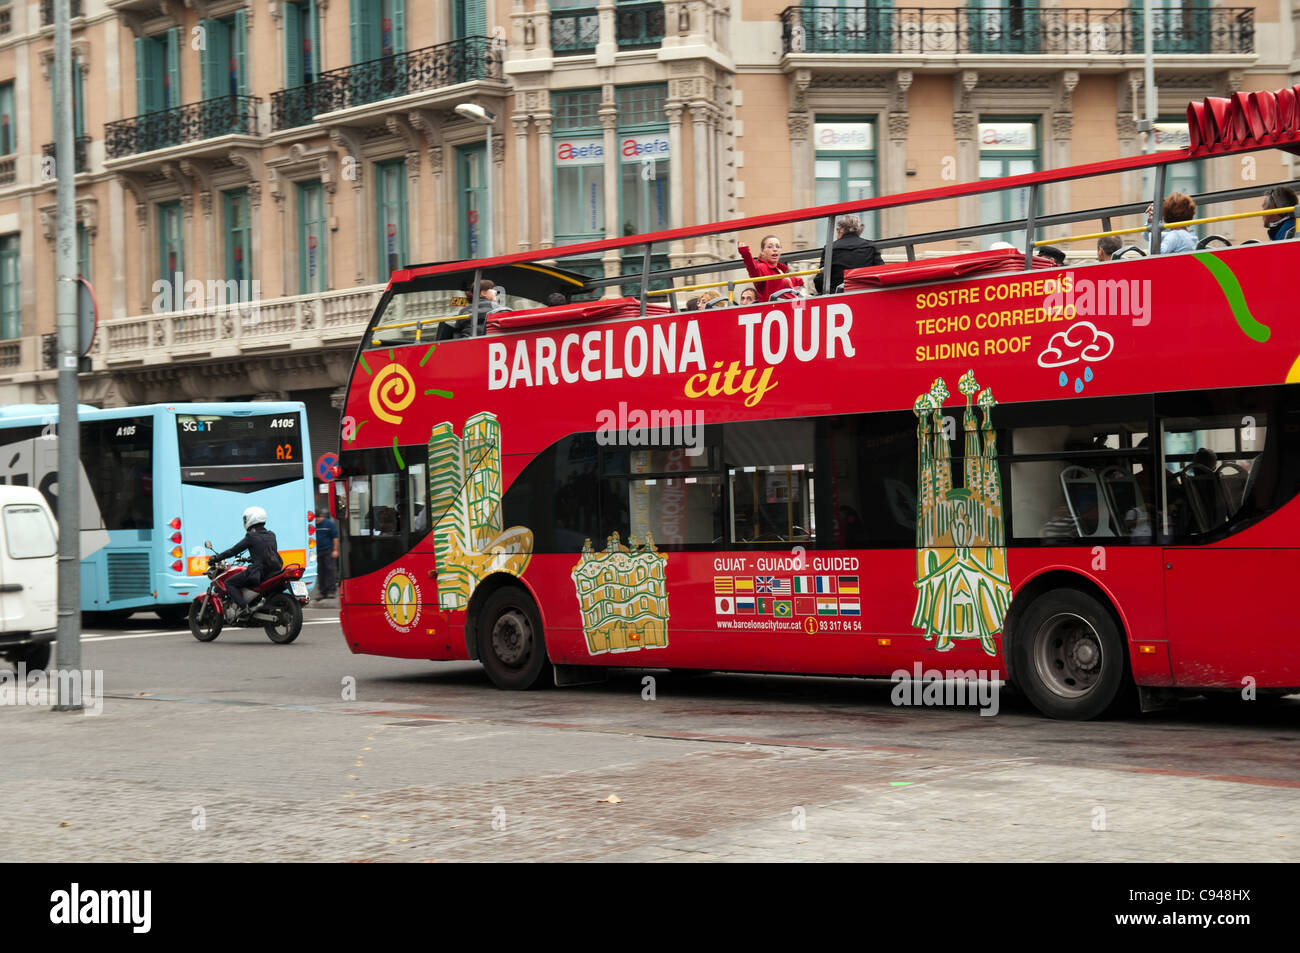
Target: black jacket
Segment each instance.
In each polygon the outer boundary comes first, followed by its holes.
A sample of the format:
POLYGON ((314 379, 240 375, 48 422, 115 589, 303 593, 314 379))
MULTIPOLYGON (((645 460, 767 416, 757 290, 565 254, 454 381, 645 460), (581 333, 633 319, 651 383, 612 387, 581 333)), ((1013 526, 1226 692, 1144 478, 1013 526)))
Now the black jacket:
POLYGON ((485 332, 487 316, 493 313, 509 310, 486 298, 479 298, 473 308, 467 307, 460 312, 467 317, 457 321, 445 321, 439 324, 435 340, 441 341, 471 337, 470 315, 472 310, 475 325, 474 336, 482 336, 485 332))
MULTIPOLYGON (((873 244, 857 235, 849 234, 835 241, 832 247, 830 289, 832 293, 843 281, 844 272, 848 269, 884 264, 883 257, 873 244)), ((814 279, 814 285, 818 294, 824 293, 822 275, 818 274, 814 279)))
POLYGON ((284 566, 279 555, 275 534, 263 527, 250 529, 244 538, 229 549, 217 555, 214 560, 221 561, 246 551, 251 554, 247 571, 249 580, 263 581, 281 570, 284 566))

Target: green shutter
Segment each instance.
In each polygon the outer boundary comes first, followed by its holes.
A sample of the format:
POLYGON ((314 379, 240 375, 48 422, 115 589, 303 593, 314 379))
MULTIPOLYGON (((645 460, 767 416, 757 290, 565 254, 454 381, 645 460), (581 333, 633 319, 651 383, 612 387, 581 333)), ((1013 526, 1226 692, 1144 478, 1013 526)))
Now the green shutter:
POLYGON ((352 62, 355 64, 377 59, 379 55, 376 49, 379 40, 378 33, 376 3, 372 0, 350 0, 350 25, 352 62))
POLYGON ((470 36, 487 36, 485 4, 484 0, 456 0, 455 4, 453 29, 455 40, 470 36))
POLYGON ((404 0, 391 0, 392 4, 393 30, 393 49, 395 53, 405 52, 404 29, 404 0))
POLYGON ((79 138, 85 135, 84 81, 84 73, 82 67, 74 63, 73 72, 74 120, 74 136, 79 138))
POLYGON ((219 21, 204 18, 200 20, 199 25, 203 32, 204 45, 200 52, 200 62, 201 100, 208 100, 220 94, 220 84, 216 67, 218 31, 222 29, 219 21))
POLYGON ((285 89, 294 89, 304 84, 304 67, 302 53, 303 42, 301 33, 300 6, 296 3, 286 3, 284 7, 283 20, 285 27, 285 89))
POLYGON ((316 0, 308 0, 307 8, 308 16, 308 37, 310 41, 310 51, 306 59, 305 68, 310 74, 312 82, 318 81, 322 66, 320 59, 320 34, 319 13, 316 0))
POLYGON ((149 38, 136 37, 135 42, 137 93, 137 114, 141 115, 153 111, 150 79, 153 73, 151 66, 153 44, 153 40, 149 38))
POLYGON ((966 11, 969 51, 971 53, 980 53, 984 51, 985 41, 983 9, 982 0, 967 0, 966 11))
POLYGON ((166 42, 166 70, 169 92, 160 108, 170 108, 180 105, 180 98, 181 94, 179 78, 179 28, 173 28, 167 31, 166 42))
POLYGON ((237 73, 237 95, 242 96, 248 96, 248 77, 246 57, 247 35, 247 12, 245 8, 236 9, 234 17, 234 30, 232 55, 235 60, 237 73))

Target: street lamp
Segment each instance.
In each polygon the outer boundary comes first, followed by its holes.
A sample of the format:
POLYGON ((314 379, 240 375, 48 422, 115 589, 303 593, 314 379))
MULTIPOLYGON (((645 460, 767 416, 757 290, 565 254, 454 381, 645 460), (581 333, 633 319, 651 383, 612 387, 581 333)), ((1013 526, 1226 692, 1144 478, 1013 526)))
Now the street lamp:
POLYGON ((454 107, 455 114, 471 121, 483 124, 486 128, 485 211, 486 225, 484 229, 485 241, 485 257, 493 257, 492 180, 492 129, 495 119, 494 113, 475 103, 462 103, 454 107))

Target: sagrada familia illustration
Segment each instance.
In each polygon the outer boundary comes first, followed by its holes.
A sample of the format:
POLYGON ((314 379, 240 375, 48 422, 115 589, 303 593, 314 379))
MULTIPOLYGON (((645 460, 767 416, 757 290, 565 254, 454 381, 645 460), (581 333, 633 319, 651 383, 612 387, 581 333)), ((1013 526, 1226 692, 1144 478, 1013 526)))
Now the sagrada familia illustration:
POLYGON ((483 411, 468 418, 461 437, 456 435, 452 423, 445 421, 433 426, 428 445, 429 508, 435 519, 433 530, 438 578, 438 605, 445 609, 465 608, 477 584, 492 572, 506 572, 520 577, 532 557, 533 533, 525 527, 502 528, 501 496, 500 429, 496 416, 483 411))
POLYGON ((980 390, 972 369, 958 380, 958 391, 966 397, 964 418, 963 487, 954 487, 948 437, 944 434, 943 403, 950 396, 942 377, 934 381, 929 391, 916 398, 913 409, 918 419, 917 522, 917 603, 912 625, 925 631, 927 640, 936 639, 936 650, 949 651, 958 639, 978 639, 988 655, 997 653, 993 636, 1001 630, 1011 594, 1007 572, 1002 496, 995 435, 991 422, 991 409, 995 402, 991 389, 980 390), (976 423, 976 393, 983 416, 982 427, 976 423))

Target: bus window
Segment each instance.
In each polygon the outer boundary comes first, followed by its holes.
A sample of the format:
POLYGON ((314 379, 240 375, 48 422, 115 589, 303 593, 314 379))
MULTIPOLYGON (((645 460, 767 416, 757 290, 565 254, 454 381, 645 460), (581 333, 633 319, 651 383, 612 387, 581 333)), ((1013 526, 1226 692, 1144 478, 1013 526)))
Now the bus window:
POLYGON ((832 489, 823 495, 823 510, 817 514, 821 522, 829 521, 832 527, 830 545, 836 548, 912 548, 916 534, 916 481, 917 459, 916 418, 910 412, 854 415, 824 418, 818 431, 817 471, 829 474, 832 489))
POLYGON ((601 540, 617 530, 623 540, 634 539, 639 543, 649 536, 659 549, 671 550, 689 546, 707 547, 717 544, 723 535, 723 479, 717 468, 717 446, 707 446, 707 435, 704 444, 693 446, 643 448, 614 446, 604 450, 600 457, 601 487, 601 540))
POLYGON ((730 506, 727 519, 730 542, 742 546, 795 542, 812 542, 816 540, 815 509, 815 419, 727 424, 725 428, 723 449, 730 506))
POLYGON ((347 564, 343 569, 344 578, 354 578, 372 571, 413 550, 429 535, 431 523, 441 516, 428 506, 427 445, 413 445, 381 450, 342 451, 339 467, 342 479, 335 486, 346 485, 346 501, 339 509, 341 535, 348 537, 347 564))
POLYGON ((153 498, 153 420, 147 417, 134 417, 81 422, 80 432, 82 460, 88 463, 83 468, 100 515, 100 527, 88 526, 89 513, 83 513, 83 527, 111 530, 129 529, 148 530, 154 527, 153 498))

